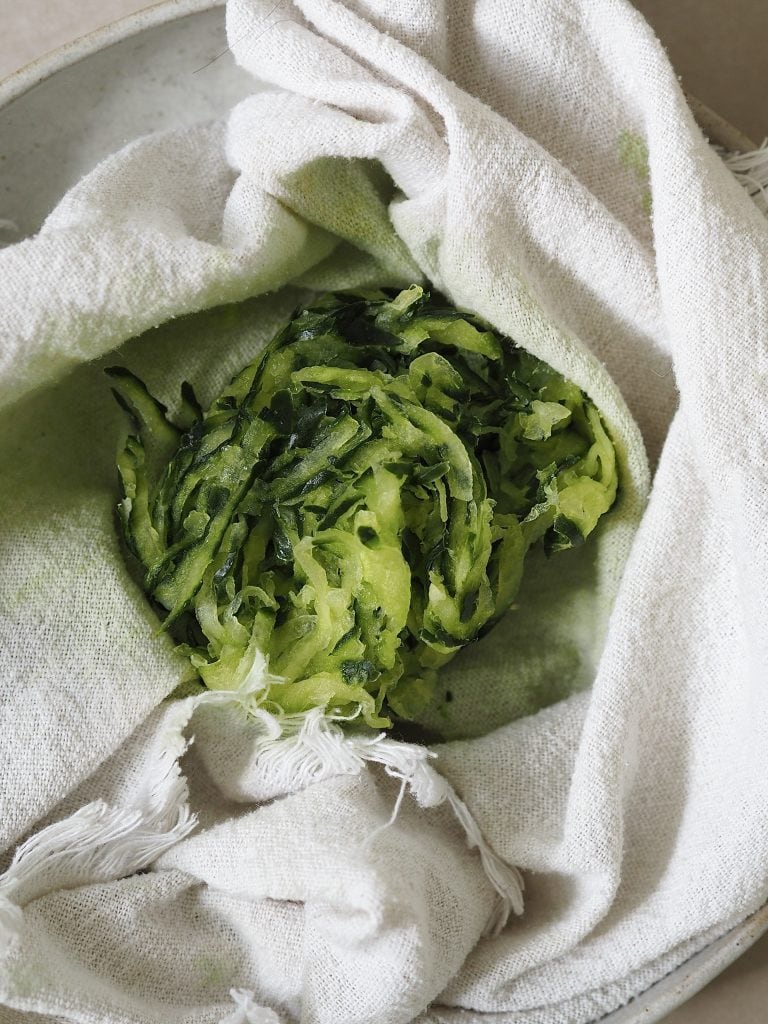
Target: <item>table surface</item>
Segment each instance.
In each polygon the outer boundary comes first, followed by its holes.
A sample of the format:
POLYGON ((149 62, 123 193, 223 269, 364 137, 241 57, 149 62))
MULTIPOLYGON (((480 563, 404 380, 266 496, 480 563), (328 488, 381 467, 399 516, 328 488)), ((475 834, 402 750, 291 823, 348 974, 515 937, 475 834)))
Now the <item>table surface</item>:
MULTIPOLYGON (((764 99, 768 69, 765 53, 768 37, 768 2, 759 0, 681 0, 636 0, 636 4, 656 29, 682 79, 683 86, 758 143, 768 135, 768 105, 764 99)), ((39 0, 0 0, 0 79, 63 44, 149 5, 141 0, 39 0)), ((764 1024, 768 1016, 768 935, 690 1001, 665 1018, 664 1024, 764 1024)))

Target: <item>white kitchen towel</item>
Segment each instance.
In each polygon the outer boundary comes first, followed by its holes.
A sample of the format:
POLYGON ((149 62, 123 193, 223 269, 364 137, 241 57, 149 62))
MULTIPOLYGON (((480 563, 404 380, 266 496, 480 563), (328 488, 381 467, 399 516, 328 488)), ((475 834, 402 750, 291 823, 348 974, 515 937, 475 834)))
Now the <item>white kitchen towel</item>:
POLYGON ((38 237, 0 251, 0 317, 2 630, 0 841, 7 864, 20 837, 34 837, 0 889, 10 942, 0 965, 0 1002, 13 1022, 31 1012, 69 1021, 196 1024, 265 1019, 331 1024, 479 1021, 587 1024, 630 999, 765 901, 768 885, 768 779, 762 769, 766 717, 768 543, 761 519, 766 497, 768 283, 767 224, 698 131, 662 49, 637 11, 619 0, 383 2, 229 0, 228 33, 237 61, 269 85, 235 108, 226 122, 139 140, 97 168, 52 213, 38 237), (600 406, 617 444, 622 472, 621 502, 584 550, 531 566, 518 613, 448 672, 456 699, 435 764, 462 797, 496 852, 526 876, 526 911, 495 938, 483 936, 495 893, 447 808, 422 809, 377 770, 331 777, 265 804, 242 710, 202 705, 184 726, 177 702, 161 703, 184 671, 124 568, 113 524, 113 458, 121 424, 94 360, 143 331, 117 354, 171 404, 177 381, 188 376, 208 398, 279 327, 304 289, 408 282, 427 280, 581 384, 600 406), (634 420, 657 470, 647 511, 645 457, 634 420))

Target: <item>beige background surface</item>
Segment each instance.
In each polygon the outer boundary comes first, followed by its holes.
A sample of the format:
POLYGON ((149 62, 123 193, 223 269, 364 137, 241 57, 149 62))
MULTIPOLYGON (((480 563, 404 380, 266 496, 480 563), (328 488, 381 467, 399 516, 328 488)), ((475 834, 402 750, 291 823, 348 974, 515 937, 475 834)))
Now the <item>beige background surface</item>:
MULTIPOLYGON (((684 87, 757 142, 761 142, 768 133, 768 0, 635 0, 656 29, 682 79, 684 87)), ((140 0, 0 0, 0 79, 59 46, 148 5, 140 0)), ((766 1024, 768 1020, 768 935, 710 985, 665 1020, 664 1024, 766 1024)))

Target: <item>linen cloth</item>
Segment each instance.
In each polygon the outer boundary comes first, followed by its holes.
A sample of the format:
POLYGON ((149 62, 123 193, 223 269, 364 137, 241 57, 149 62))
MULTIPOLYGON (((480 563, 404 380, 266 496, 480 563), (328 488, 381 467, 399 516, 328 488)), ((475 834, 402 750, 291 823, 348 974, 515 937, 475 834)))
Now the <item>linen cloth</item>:
POLYGON ((604 413, 622 462, 621 501, 589 546, 550 562, 535 560, 511 620, 445 673, 455 698, 435 763, 466 801, 492 847, 527 876, 526 911, 495 938, 482 937, 495 894, 446 809, 422 810, 406 798, 387 828, 398 787, 376 770, 333 777, 266 803, 251 731, 236 707, 202 707, 191 715, 182 767, 198 826, 123 878, 106 856, 54 860, 10 894, 24 915, 0 965, 0 1001, 12 1022, 36 1013, 71 1021, 196 1022, 275 1020, 311 1022, 589 1022, 627 1001, 765 901, 767 870, 764 772, 767 544, 761 518, 766 494, 766 223, 698 132, 661 47, 637 12, 621 2, 366 2, 229 0, 229 42, 239 63, 269 85, 235 108, 227 122, 139 140, 95 170, 52 213, 39 236, 0 252, 3 552, 1 845, 8 861, 18 839, 91 803, 154 814, 158 788, 183 786, 169 759, 184 753, 176 703, 161 703, 185 672, 123 565, 112 516, 114 451, 121 427, 95 360, 144 331, 108 358, 136 369, 169 404, 182 376, 209 398, 285 320, 304 289, 429 281, 584 387, 604 413), (648 507, 645 455, 636 422, 656 473, 648 507))

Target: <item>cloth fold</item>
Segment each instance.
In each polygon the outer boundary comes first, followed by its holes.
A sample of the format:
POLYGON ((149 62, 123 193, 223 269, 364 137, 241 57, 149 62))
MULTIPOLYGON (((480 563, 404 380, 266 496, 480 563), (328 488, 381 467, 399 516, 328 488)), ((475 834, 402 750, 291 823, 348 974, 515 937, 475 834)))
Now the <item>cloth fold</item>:
POLYGON ((122 429, 101 371, 107 359, 126 363, 172 408, 185 377, 208 400, 273 334, 306 291, 428 282, 575 381, 599 405, 622 466, 620 500, 588 545, 553 562, 534 556, 515 613, 445 670, 455 700, 439 722, 434 762, 497 855, 526 875, 526 911, 495 937, 483 937, 495 892, 448 807, 421 808, 378 768, 327 777, 305 788, 269 791, 264 763, 248 754, 245 719, 201 708, 176 752, 195 831, 149 858, 31 886, 0 969, 0 1002, 12 1023, 34 1013, 64 1021, 154 1024, 273 1020, 305 1024, 494 1021, 498 1024, 588 1024, 624 1004, 764 902, 768 888, 765 772, 768 550, 761 518, 766 497, 768 236, 765 220, 697 129, 663 50, 642 18, 624 1, 350 0, 229 0, 228 33, 234 57, 260 83, 225 122, 140 139, 109 159, 64 197, 37 237, 0 250, 0 547, 5 571, 0 597, 0 724, 5 762, 0 788, 0 848, 7 868, 18 843, 94 804, 130 813, 157 775, 177 702, 163 702, 186 674, 125 566, 114 526, 114 453, 122 429))

